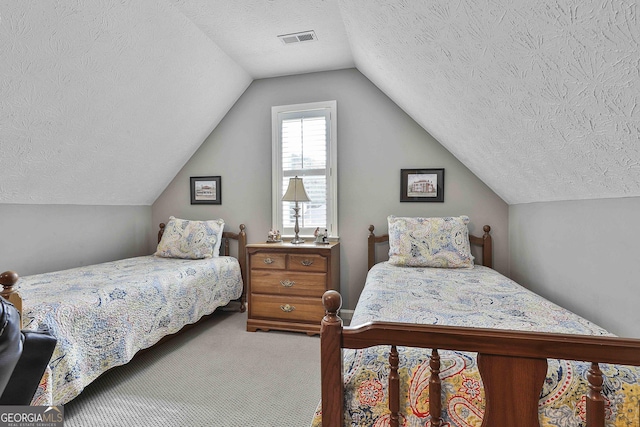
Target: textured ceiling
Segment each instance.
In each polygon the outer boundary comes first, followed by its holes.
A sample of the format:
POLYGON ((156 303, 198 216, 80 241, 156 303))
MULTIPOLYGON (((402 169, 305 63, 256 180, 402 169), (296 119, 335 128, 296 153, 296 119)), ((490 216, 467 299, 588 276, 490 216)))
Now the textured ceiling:
POLYGON ((120 204, 151 205, 253 79, 355 66, 508 203, 640 196, 640 19, 636 0, 457 0, 49 0, 45 1, 3 0, 0 4, 0 203, 120 204), (315 29, 319 41, 284 46, 276 35, 315 29))
POLYGON ((153 0, 51 0, 43 1, 1 0, 0 12, 0 203, 151 205, 250 83, 251 77, 170 3, 153 0))
POLYGON ((544 0, 444 0, 412 1, 346 0, 340 2, 357 67, 362 72, 509 204, 541 201, 640 196, 640 11, 636 0, 544 0))

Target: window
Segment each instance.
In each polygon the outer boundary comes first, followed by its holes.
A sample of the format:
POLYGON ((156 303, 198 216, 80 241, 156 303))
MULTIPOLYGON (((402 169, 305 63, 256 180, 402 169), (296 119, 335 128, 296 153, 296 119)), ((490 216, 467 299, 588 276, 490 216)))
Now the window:
POLYGON ((293 236, 295 220, 293 209, 295 202, 283 202, 282 198, 288 186, 290 178, 297 176, 303 179, 304 186, 309 197, 309 202, 300 203, 299 232, 300 236, 311 236, 316 228, 327 229, 331 237, 338 237, 337 216, 337 186, 336 101, 272 107, 273 148, 272 179, 273 186, 272 191, 273 227, 281 231, 282 235, 293 236))

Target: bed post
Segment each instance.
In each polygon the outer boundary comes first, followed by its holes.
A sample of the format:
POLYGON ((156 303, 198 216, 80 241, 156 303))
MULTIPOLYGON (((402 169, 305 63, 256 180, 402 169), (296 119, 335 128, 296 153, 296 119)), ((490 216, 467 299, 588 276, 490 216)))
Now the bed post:
POLYGON ((160 242, 166 227, 165 223, 160 223, 159 225, 158 240, 158 245, 160 242))
POLYGON ((440 377, 441 362, 438 350, 434 348, 432 351, 429 364, 431 372, 429 383, 429 405, 431 420, 430 427, 441 427, 443 423, 441 416, 442 398, 442 385, 440 377))
POLYGON ((491 227, 488 225, 484 225, 483 229, 484 233, 483 238, 482 236, 483 242, 483 265, 492 268, 493 265, 492 260, 492 238, 490 234, 491 227))
POLYGON ((399 427, 400 396, 400 379, 398 371, 399 367, 399 356, 396 345, 392 345, 390 350, 389 357, 390 370, 388 380, 389 384, 388 389, 388 404, 390 412, 390 421, 389 423, 390 427, 399 427))
POLYGON ((389 234, 384 234, 380 236, 376 236, 374 233, 374 226, 370 224, 369 228, 368 243, 368 267, 369 271, 376 263, 375 248, 376 243, 388 242, 389 238, 389 234))
POLYGON ((589 390, 586 399, 586 417, 587 427, 604 427, 605 402, 602 394, 603 376, 598 363, 592 362, 587 374, 587 378, 589 385, 589 390))
POLYGON ((375 242, 374 225, 370 225, 369 227, 368 242, 368 270, 370 270, 375 264, 375 242))
POLYGON ((238 260, 240 267, 242 280, 243 282, 243 287, 241 299, 241 306, 240 311, 243 312, 246 310, 247 280, 247 261, 246 248, 247 240, 245 228, 246 229, 245 224, 239 224, 240 231, 238 235, 238 260))
POLYGON ((342 347, 342 319, 337 315, 342 303, 341 295, 336 291, 330 290, 325 292, 322 299, 326 314, 321 323, 321 375, 322 423, 323 427, 343 427, 343 386, 342 347))
POLYGON ((18 281, 19 277, 17 273, 13 271, 6 271, 0 274, 0 285, 2 285, 2 290, 0 291, 0 295, 5 299, 14 305, 20 314, 20 330, 22 327, 22 299, 16 288, 14 287, 18 281))
POLYGON ((243 286, 242 290, 242 294, 240 298, 240 312, 244 312, 246 309, 246 298, 247 288, 246 284, 247 276, 247 262, 246 248, 247 240, 245 228, 246 229, 245 224, 240 224, 239 229, 239 233, 227 232, 223 232, 222 237, 225 240, 223 248, 223 252, 225 256, 230 256, 229 245, 229 239, 237 240, 237 259, 240 267, 243 286))

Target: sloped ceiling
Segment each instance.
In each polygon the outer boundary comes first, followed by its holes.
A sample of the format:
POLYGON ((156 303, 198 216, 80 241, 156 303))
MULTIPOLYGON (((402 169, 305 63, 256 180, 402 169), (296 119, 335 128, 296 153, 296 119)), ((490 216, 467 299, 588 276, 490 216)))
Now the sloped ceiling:
POLYGON ((340 3, 358 69, 363 73, 508 203, 640 196, 640 9, 636 0, 465 0, 393 1, 371 0, 345 0, 340 3))
POLYGON ((390 97, 508 203, 640 196, 640 20, 635 0, 547 0, 540 2, 501 0, 77 0, 25 1, 5 0, 0 3, 0 203, 126 204, 147 205, 153 202, 255 77, 262 78, 355 66, 390 97), (315 29, 318 41, 284 46, 276 35, 315 29))
POLYGON ((55 0, 39 1, 3 0, 0 4, 0 198, 3 203, 141 205, 151 205, 250 83, 251 76, 172 5, 163 0, 55 0))

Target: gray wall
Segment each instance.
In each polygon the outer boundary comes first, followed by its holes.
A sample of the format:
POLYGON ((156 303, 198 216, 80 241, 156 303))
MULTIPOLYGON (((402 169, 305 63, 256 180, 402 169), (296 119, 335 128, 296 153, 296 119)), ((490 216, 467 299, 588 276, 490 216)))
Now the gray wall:
POLYGON ((58 270, 130 257, 149 254, 149 242, 153 239, 157 229, 151 225, 151 206, 95 206, 0 204, 0 227, 2 238, 0 245, 0 271, 13 270, 22 276, 58 270))
POLYGON ((508 206, 356 69, 317 73, 259 80, 255 80, 154 204, 152 212, 154 224, 166 221, 170 215, 191 219, 223 218, 228 225, 226 230, 236 230, 240 223, 246 223, 249 243, 264 241, 271 224, 271 106, 330 100, 337 100, 338 118, 338 163, 339 223, 341 247, 341 288, 345 308, 353 308, 363 286, 366 273, 366 241, 368 224, 373 224, 380 233, 387 231, 386 218, 389 214, 415 216, 469 215, 472 221, 471 232, 481 233, 482 225, 489 224, 493 227, 495 269, 508 275, 508 206), (445 203, 399 203, 400 168, 431 168, 445 167, 445 203), (190 205, 189 176, 221 175, 222 179, 222 205, 190 205))
POLYGON ((639 282, 640 272, 640 228, 637 224, 637 219, 640 215, 640 198, 573 201, 512 205, 509 210, 511 276, 517 282, 552 301, 596 323, 617 335, 640 338, 639 282))

